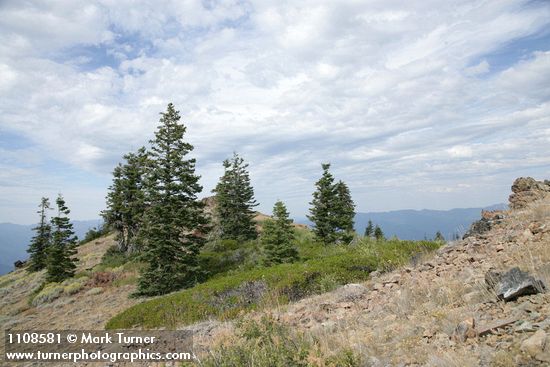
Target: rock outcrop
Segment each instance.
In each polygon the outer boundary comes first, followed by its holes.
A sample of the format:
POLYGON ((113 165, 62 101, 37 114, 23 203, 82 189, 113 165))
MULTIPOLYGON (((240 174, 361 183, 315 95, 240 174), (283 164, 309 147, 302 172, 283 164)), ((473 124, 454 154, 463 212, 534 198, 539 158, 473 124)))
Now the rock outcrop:
POLYGON ((535 279, 534 277, 516 267, 514 267, 502 275, 492 272, 486 273, 485 280, 490 289, 494 290, 498 298, 507 301, 512 301, 522 296, 535 294, 545 291, 545 284, 540 280, 535 279))
POLYGON ((514 181, 511 189, 513 193, 509 196, 510 209, 520 209, 525 208, 528 204, 543 198, 550 192, 550 180, 538 181, 530 177, 520 177, 514 181))
POLYGON ((14 262, 14 267, 17 269, 22 268, 26 265, 27 261, 18 260, 14 262))
POLYGON ((493 211, 482 210, 481 219, 477 221, 473 222, 468 231, 464 234, 463 239, 474 236, 480 235, 489 231, 496 225, 500 223, 505 217, 505 212, 501 210, 497 210, 493 211))

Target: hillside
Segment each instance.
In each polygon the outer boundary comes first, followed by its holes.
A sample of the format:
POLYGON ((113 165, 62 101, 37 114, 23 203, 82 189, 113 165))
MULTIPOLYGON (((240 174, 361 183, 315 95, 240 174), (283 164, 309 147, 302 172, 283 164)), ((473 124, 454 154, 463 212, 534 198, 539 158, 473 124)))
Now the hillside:
MULTIPOLYGON (((214 241, 206 245, 200 255, 200 261, 209 272, 209 277, 195 287, 160 297, 144 298, 130 298, 135 289, 138 273, 142 265, 137 259, 123 255, 113 250, 115 243, 114 234, 78 246, 78 267, 75 277, 60 283, 44 284, 45 272, 29 273, 23 268, 0 277, 0 327, 3 331, 13 329, 28 329, 33 330, 127 328, 141 327, 150 328, 190 328, 209 338, 221 330, 220 325, 226 325, 250 311, 266 309, 334 289, 341 284, 366 280, 370 272, 405 263, 413 256, 431 251, 439 247, 441 243, 428 242, 366 240, 353 246, 325 246, 314 242, 310 231, 306 227, 295 225, 300 259, 294 263, 263 267, 259 261, 261 253, 256 240, 239 244, 235 241, 214 241)), ((257 214, 256 219, 260 228, 267 216, 257 214)))
MULTIPOLYGON (((292 357, 293 364, 299 362, 298 352, 305 353, 307 365, 390 366, 547 366, 550 362, 550 297, 548 293, 528 294, 506 301, 497 298, 496 290, 488 285, 502 274, 517 266, 548 286, 550 279, 550 195, 550 185, 529 179, 515 181, 511 198, 512 211, 495 213, 488 221, 488 230, 474 233, 466 239, 452 243, 418 262, 384 274, 372 273, 368 282, 348 285, 331 292, 299 301, 288 306, 253 315, 237 332, 225 333, 207 345, 217 345, 204 364, 208 366, 237 366, 239 362, 222 363, 227 360, 244 362, 243 356, 260 359, 268 351, 292 357), (250 325, 266 333, 263 344, 259 345, 250 338, 247 331, 250 325), (276 341, 283 333, 288 341, 281 343, 276 341), (333 364, 325 361, 340 361, 333 364)), ((534 279, 525 278, 523 287, 534 279)), ((516 284, 516 291, 524 288, 516 284)), ((533 292, 542 291, 538 286, 533 292)))
POLYGON ((37 330, 79 328, 99 329, 103 328, 106 318, 137 302, 127 296, 136 288, 124 280, 136 274, 131 268, 131 264, 118 270, 117 282, 113 284, 114 279, 105 277, 101 263, 102 258, 108 248, 114 245, 114 236, 110 235, 78 247, 78 262, 76 276, 59 285, 51 287, 41 288, 45 275, 45 271, 29 273, 24 269, 19 269, 0 277, 0 323, 2 330, 14 328, 37 330))
MULTIPOLYGON (((497 297, 499 276, 516 267, 548 285, 550 280, 550 184, 522 178, 514 183, 508 211, 485 212, 466 239, 450 243, 434 252, 429 250, 438 246, 411 242, 363 242, 347 247, 319 248, 311 245, 307 229, 299 228, 301 262, 265 268, 234 268, 190 289, 151 299, 137 299, 128 297, 134 291, 140 263, 131 259, 121 259, 107 250, 115 244, 113 234, 80 246, 77 276, 61 284, 51 284, 41 288, 44 272, 28 274, 23 268, 0 277, 0 329, 95 329, 118 327, 194 329, 197 353, 203 366, 475 366, 542 366, 550 364, 550 295, 538 286, 517 298, 506 301, 497 297)), ((214 265, 220 258, 244 257, 252 261, 253 242, 240 249, 228 243, 211 249, 202 257, 214 265)))

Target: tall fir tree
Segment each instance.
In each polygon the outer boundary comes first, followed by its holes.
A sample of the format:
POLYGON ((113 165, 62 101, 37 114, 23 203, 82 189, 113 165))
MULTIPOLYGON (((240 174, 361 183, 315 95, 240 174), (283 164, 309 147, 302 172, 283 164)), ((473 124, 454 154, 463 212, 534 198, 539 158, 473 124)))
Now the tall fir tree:
POLYGON ((285 206, 281 201, 277 201, 274 206, 273 211, 273 219, 267 219, 263 224, 263 230, 261 236, 261 242, 265 251, 266 256, 265 261, 265 265, 271 265, 283 263, 289 263, 298 259, 298 252, 294 244, 295 237, 292 225, 293 220, 289 218, 289 214, 285 206))
POLYGON ((145 295, 159 295, 194 285, 202 275, 197 256, 204 242, 203 235, 207 230, 207 221, 203 211, 204 204, 197 199, 197 194, 203 190, 199 182, 200 176, 195 174, 195 159, 186 158, 193 149, 192 145, 184 141, 186 127, 180 123, 180 114, 170 102, 165 113, 161 113, 160 124, 151 143, 151 149, 149 153, 149 166, 145 181, 147 207, 139 234, 140 240, 144 247, 142 257, 147 264, 139 279, 138 293, 145 295))
POLYGON ((330 165, 329 163, 322 164, 323 173, 321 178, 316 183, 316 190, 313 194, 313 199, 311 203, 310 214, 307 218, 315 224, 313 230, 317 239, 325 244, 335 243, 338 237, 336 231, 337 223, 334 215, 336 192, 334 182, 334 178, 329 171, 330 165))
POLYGON ((256 226, 254 221, 255 213, 253 208, 258 205, 254 198, 254 191, 250 181, 248 166, 238 154, 234 153, 232 159, 227 159, 223 162, 224 172, 216 187, 212 192, 215 193, 216 198, 215 217, 218 234, 220 238, 241 241, 252 240, 257 238, 256 226))
POLYGON ((57 215, 51 219, 52 227, 52 234, 51 243, 48 248, 47 267, 47 275, 46 280, 49 282, 60 282, 73 276, 76 268, 76 259, 73 257, 76 253, 77 238, 73 230, 73 226, 68 216, 70 212, 61 194, 56 198, 57 211, 57 215))
POLYGON ((109 192, 106 199, 107 204, 107 208, 102 214, 107 225, 116 230, 119 249, 124 252, 136 252, 139 248, 137 234, 141 224, 143 214, 146 206, 145 199, 144 180, 148 161, 146 151, 143 146, 135 153, 129 153, 124 155, 125 163, 117 165, 113 172, 113 183, 109 188, 109 192))
POLYGON ((380 226, 376 225, 374 231, 374 236, 376 240, 383 240, 385 237, 383 232, 380 226))
POLYGON ((365 227, 365 232, 364 237, 368 238, 372 238, 374 235, 374 226, 372 222, 372 220, 369 220, 366 229, 365 227))
POLYGON ((342 180, 335 184, 335 198, 334 213, 336 224, 337 240, 342 243, 349 244, 353 239, 355 234, 354 229, 355 205, 352 199, 350 191, 347 185, 342 180))
POLYGON ((50 210, 49 198, 42 197, 39 209, 37 212, 40 216, 39 224, 35 227, 33 229, 36 233, 31 242, 27 251, 30 255, 29 260, 30 264, 28 268, 29 271, 38 271, 43 269, 46 267, 48 247, 50 243, 51 231, 51 227, 47 217, 47 211, 50 210))

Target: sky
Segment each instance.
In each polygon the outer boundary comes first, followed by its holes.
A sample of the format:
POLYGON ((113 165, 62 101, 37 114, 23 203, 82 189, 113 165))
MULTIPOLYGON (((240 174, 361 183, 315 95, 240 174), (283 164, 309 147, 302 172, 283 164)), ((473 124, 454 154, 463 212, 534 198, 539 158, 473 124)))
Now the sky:
POLYGON ((513 0, 399 1, 395 0, 303 1, 176 0, 172 1, 88 0, 26 1, 0 0, 0 222, 28 224, 38 220, 35 212, 42 196, 64 195, 74 220, 95 219, 105 206, 105 196, 112 177, 111 172, 123 154, 148 144, 168 103, 173 102, 182 115, 204 189, 201 196, 209 196, 223 170, 221 162, 236 150, 248 163, 260 210, 269 214, 276 199, 284 201, 294 217, 304 218, 323 162, 330 162, 332 173, 350 187, 358 212, 404 209, 474 207, 506 202, 513 180, 518 176, 550 177, 550 2, 513 0))

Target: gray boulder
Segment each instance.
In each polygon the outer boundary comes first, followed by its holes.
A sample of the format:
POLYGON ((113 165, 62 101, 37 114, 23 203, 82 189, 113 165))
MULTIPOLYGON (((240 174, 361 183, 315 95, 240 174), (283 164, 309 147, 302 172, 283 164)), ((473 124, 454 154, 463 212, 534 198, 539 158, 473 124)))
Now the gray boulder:
POLYGON ((489 288, 494 290, 498 298, 507 301, 512 301, 522 296, 535 294, 543 292, 546 288, 543 282, 534 278, 534 277, 516 267, 515 267, 502 274, 491 272, 487 273, 485 277, 486 282, 489 288))

